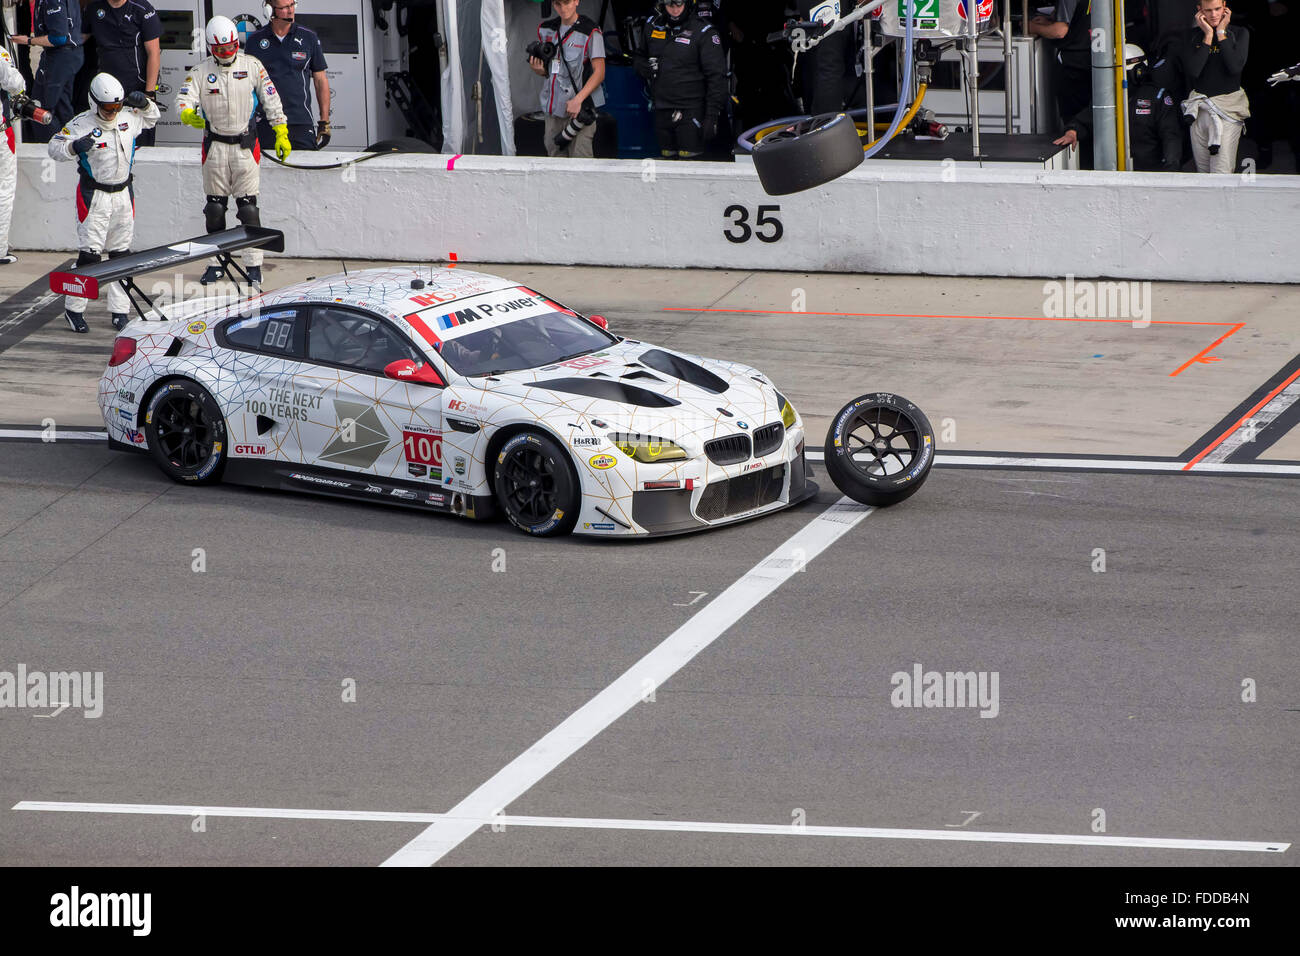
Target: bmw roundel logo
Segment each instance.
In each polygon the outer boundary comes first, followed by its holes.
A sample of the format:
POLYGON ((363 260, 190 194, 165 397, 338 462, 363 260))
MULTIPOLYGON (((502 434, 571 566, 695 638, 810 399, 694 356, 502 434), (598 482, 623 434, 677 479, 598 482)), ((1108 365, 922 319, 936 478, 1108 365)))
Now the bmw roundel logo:
POLYGON ((216 83, 217 79, 216 74, 210 73, 207 77, 208 83, 216 83))
POLYGON ((103 8, 98 9, 96 14, 98 18, 105 18, 106 12, 103 8))
POLYGON ((262 38, 259 42, 259 47, 262 49, 267 49, 269 46, 269 40, 266 38, 262 38))
POLYGON ((741 429, 748 430, 749 426, 746 422, 742 421, 738 421, 737 424, 741 429))
POLYGON ((94 127, 91 132, 91 135, 97 138, 102 136, 102 130, 98 127, 94 127))

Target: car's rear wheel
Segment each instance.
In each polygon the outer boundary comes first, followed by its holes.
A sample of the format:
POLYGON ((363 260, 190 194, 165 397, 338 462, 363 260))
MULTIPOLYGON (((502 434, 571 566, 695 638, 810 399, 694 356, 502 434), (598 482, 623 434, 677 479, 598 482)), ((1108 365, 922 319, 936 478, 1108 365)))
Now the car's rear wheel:
POLYGON ((188 379, 179 379, 167 383, 154 393, 147 408, 145 429, 150 452, 162 471, 175 481, 193 483, 209 483, 219 481, 226 462, 226 425, 216 402, 203 387, 188 379))
POLYGON ((914 404, 900 396, 884 393, 863 395, 840 409, 827 435, 824 450, 827 472, 842 493, 863 504, 883 506, 900 502, 915 493, 926 479, 934 461, 933 431, 927 418, 914 404))
POLYGON ((578 517, 581 495, 577 473, 567 453, 549 436, 536 432, 523 432, 510 438, 499 451, 493 474, 496 497, 508 520, 523 532, 537 536, 558 536, 572 531, 578 517))

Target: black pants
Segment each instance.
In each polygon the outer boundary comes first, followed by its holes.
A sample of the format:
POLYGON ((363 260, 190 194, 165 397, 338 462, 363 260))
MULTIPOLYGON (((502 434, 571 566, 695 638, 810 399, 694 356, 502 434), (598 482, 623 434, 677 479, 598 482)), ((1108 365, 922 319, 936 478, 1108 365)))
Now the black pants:
MULTIPOLYGON (((317 150, 317 144, 314 125, 289 124, 288 128, 290 143, 294 150, 317 150)), ((274 156, 275 133, 263 115, 259 116, 257 128, 258 138, 264 151, 268 151, 274 156)))
POLYGON ((32 96, 53 114, 53 121, 47 127, 28 122, 29 135, 24 137, 27 142, 48 143, 54 134, 75 115, 73 108, 73 89, 76 76, 84 60, 84 52, 81 46, 64 46, 43 50, 33 84, 32 96))
POLYGON ((693 109, 656 109, 654 119, 657 138, 663 158, 694 158, 702 155, 705 149, 703 123, 703 109, 702 105, 693 109))

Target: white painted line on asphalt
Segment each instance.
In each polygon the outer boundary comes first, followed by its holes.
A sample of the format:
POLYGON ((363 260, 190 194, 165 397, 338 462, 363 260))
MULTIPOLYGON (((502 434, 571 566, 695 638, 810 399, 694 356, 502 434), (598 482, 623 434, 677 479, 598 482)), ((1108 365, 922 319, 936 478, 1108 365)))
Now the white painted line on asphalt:
MULTIPOLYGON (((56 429, 52 444, 56 444, 60 441, 76 441, 80 442, 93 441, 107 441, 107 433, 102 431, 72 431, 56 429)), ((34 428, 30 429, 0 429, 0 439, 36 439, 42 437, 43 429, 34 428)))
MULTIPOLYGON (((1162 472, 1199 474, 1300 476, 1300 464, 1253 462, 1247 463, 1210 463, 1209 458, 1187 470, 1186 462, 1150 459, 1047 458, 1032 456, 984 456, 946 453, 937 453, 935 459, 935 467, 992 468, 1016 468, 1032 470, 1158 471, 1162 472)), ((82 442, 107 440, 107 432, 98 430, 58 431, 57 439, 82 442)), ((41 436, 41 428, 0 429, 0 439, 33 439, 41 436)), ((824 451, 808 450, 805 454, 810 462, 824 462, 824 451)), ((1270 418, 1280 415, 1283 408, 1270 418)))
POLYGON ((1300 399, 1300 378, 1297 378, 1252 415, 1242 422, 1232 434, 1209 452, 1192 470, 1199 472, 1207 471, 1207 465, 1222 463, 1243 446, 1255 441, 1259 431, 1276 419, 1300 399))
POLYGON ((232 817, 251 818, 325 820, 371 822, 428 823, 442 819, 444 814, 421 812, 325 810, 279 808, 101 803, 88 802, 22 801, 14 805, 13 810, 24 810, 54 812, 121 814, 232 817))
POLYGON ((436 822, 385 861, 383 866, 428 866, 434 864, 546 776, 552 770, 638 704, 649 690, 659 687, 781 585, 872 512, 871 508, 842 497, 794 534, 597 695, 449 811, 446 818, 436 822))
POLYGON ((1291 843, 1130 837, 1085 834, 1044 834, 985 831, 909 829, 772 824, 745 824, 685 821, 599 819, 556 817, 503 817, 496 822, 501 826, 552 827, 654 831, 725 833, 781 836, 816 836, 885 839, 1126 847, 1247 851, 1254 852, 1285 852, 1291 843))
MULTIPOLYGON (((1056 458, 1025 456, 986 456, 937 453, 934 467, 957 468, 1009 468, 1037 470, 1153 471, 1199 475, 1255 475, 1300 476, 1300 465, 1287 463, 1250 462, 1246 463, 1219 463, 1207 465, 1203 460, 1190 470, 1186 469, 1186 462, 1154 459, 1056 458)), ((820 451, 806 451, 808 461, 824 462, 824 453, 820 451)))
MULTIPOLYGON (((944 830, 711 822, 497 815, 487 821, 468 819, 475 829, 486 821, 500 827, 565 828, 707 833, 778 836, 809 836, 884 839, 1060 845, 1285 853, 1292 845, 1288 842, 1276 842, 1136 837, 1084 834, 1047 834, 949 829, 944 830)), ((57 812, 228 817, 405 823, 452 821, 453 814, 239 807, 22 801, 12 809, 57 812)))
POLYGON ((23 319, 44 307, 56 299, 58 295, 52 292, 45 292, 34 300, 25 308, 13 314, 6 319, 0 322, 0 332, 11 326, 17 326, 23 319))

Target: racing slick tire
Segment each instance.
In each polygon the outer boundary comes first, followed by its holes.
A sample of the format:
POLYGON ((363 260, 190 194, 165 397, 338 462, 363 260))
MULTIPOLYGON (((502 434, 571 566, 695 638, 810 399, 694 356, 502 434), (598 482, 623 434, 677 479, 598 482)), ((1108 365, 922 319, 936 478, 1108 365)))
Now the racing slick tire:
POLYGON ((926 416, 910 400, 888 393, 874 393, 861 396, 844 406, 837 414, 827 434, 824 450, 824 461, 830 477, 843 494, 864 505, 885 506, 900 502, 916 493, 927 478, 934 461, 933 430, 926 416))
POLYGON ((526 431, 511 437, 500 449, 493 471, 493 483, 497 501, 509 521, 526 534, 541 537, 550 537, 568 534, 576 524, 581 502, 581 489, 577 473, 568 455, 554 440, 544 433, 526 431))
POLYGON ((203 387, 188 379, 176 379, 166 383, 154 393, 147 407, 145 432, 150 453, 162 471, 176 482, 203 484, 219 482, 226 463, 226 423, 215 401, 203 387))
POLYGON ((827 113, 797 121, 766 136, 753 146, 751 155, 763 188, 769 195, 784 195, 823 185, 859 166, 864 161, 864 150, 854 121, 845 113, 827 113))

